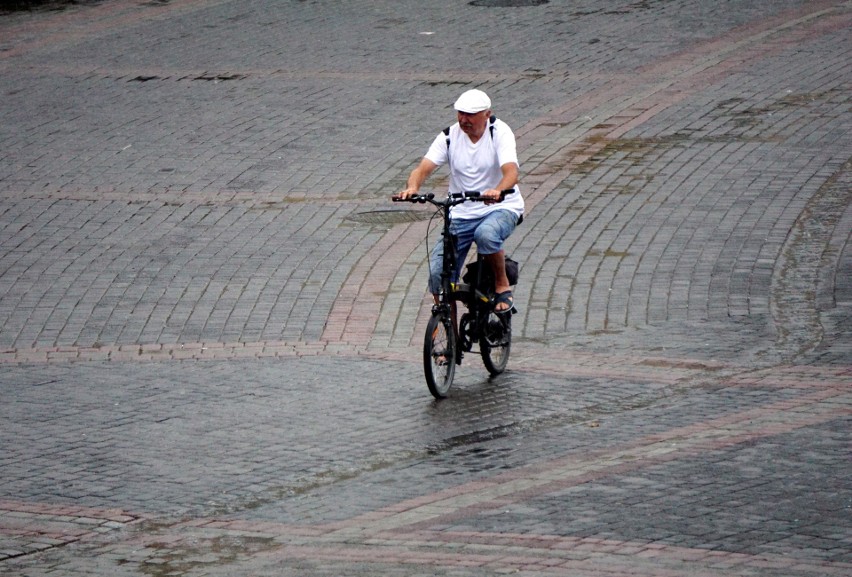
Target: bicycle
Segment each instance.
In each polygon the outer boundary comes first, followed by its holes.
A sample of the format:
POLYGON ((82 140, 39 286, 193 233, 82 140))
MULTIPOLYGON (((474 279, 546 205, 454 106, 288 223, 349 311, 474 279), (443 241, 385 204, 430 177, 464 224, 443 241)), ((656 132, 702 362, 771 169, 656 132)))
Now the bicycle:
MULTIPOLYGON (((446 398, 454 378, 456 365, 461 365, 464 352, 473 352, 474 343, 479 345, 479 353, 487 371, 492 377, 501 374, 507 366, 511 348, 511 316, 516 312, 514 306, 499 312, 494 310, 495 295, 493 278, 483 256, 478 254, 474 265, 468 265, 468 270, 463 279, 467 282, 452 282, 456 271, 456 253, 453 238, 449 231, 451 208, 464 202, 473 201, 483 201, 478 190, 449 194, 446 199, 436 200, 433 193, 412 196, 406 199, 392 197, 394 202, 428 203, 434 205, 443 220, 443 258, 441 274, 441 289, 426 328, 423 351, 424 374, 430 393, 437 399, 446 398), (467 309, 457 324, 457 305, 460 301, 467 309)), ((514 191, 510 189, 501 192, 501 197, 514 191)))

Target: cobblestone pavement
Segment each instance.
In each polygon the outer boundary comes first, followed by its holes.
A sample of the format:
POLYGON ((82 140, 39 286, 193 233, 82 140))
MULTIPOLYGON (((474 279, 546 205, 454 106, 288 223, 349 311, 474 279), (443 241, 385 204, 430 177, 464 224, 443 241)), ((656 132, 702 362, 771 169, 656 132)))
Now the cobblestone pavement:
POLYGON ((14 576, 493 576, 844 576, 852 574, 852 321, 852 41, 852 1, 734 0, 367 1, 105 0, 0 16, 0 476, 0 574, 14 576), (425 294, 428 211, 388 203, 437 131, 453 121, 451 101, 469 87, 483 87, 518 137, 528 216, 510 240, 510 253, 522 263, 509 371, 490 381, 475 356, 467 356, 448 400, 433 402, 423 382, 419 348, 430 305, 425 294))

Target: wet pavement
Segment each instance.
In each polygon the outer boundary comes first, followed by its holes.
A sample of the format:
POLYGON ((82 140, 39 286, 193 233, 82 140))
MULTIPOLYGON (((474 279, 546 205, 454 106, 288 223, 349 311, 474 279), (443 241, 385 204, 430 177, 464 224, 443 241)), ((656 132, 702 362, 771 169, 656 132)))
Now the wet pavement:
POLYGON ((825 0, 709 3, 700 1, 372 2, 186 0, 106 1, 47 11, 6 13, 0 19, 0 492, 0 574, 19 576, 455 576, 837 576, 852 574, 852 337, 852 108, 852 2, 825 0), (485 89, 517 136, 528 216, 510 240, 509 251, 521 264, 512 355, 507 373, 491 380, 475 355, 466 356, 448 400, 433 402, 423 380, 420 355, 430 299, 425 295, 428 212, 388 202, 438 131, 454 120, 450 103, 471 86, 485 89))

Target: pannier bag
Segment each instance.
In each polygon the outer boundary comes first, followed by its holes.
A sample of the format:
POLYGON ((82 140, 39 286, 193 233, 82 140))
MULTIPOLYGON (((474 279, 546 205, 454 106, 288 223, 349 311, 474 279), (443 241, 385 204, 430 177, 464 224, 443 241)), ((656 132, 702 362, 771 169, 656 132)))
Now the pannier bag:
MULTIPOLYGON (((494 280, 492 270, 485 264, 478 288, 476 287, 481 292, 488 292, 494 290, 494 280)), ((505 260, 506 273, 510 285, 516 285, 518 280, 519 272, 519 263, 506 255, 505 260)), ((475 283, 477 276, 477 269, 481 261, 477 260, 467 265, 466 270, 462 278, 464 283, 471 285, 475 283)))

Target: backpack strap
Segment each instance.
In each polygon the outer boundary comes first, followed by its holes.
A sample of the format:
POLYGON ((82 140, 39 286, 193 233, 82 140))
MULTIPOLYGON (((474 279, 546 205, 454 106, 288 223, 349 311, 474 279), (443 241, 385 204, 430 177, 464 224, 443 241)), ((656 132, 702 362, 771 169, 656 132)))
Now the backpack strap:
MULTIPOLYGON (((492 114, 489 119, 489 133, 493 141, 494 133, 494 125, 497 119, 496 115, 492 114)), ((441 131, 445 134, 447 149, 449 151, 450 143, 450 125, 441 131)))

